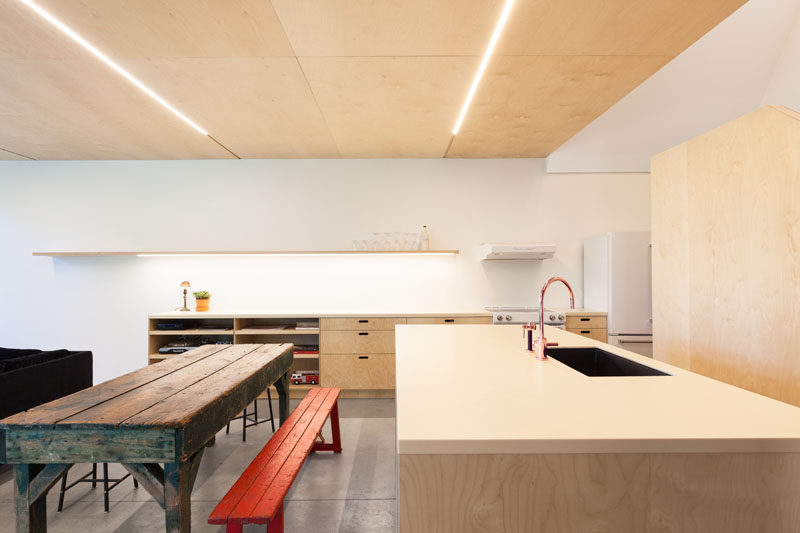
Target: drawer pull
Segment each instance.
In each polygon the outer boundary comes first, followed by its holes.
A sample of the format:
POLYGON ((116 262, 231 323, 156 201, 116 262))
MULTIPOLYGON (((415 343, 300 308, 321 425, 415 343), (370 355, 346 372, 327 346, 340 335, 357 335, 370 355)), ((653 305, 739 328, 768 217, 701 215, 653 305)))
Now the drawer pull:
POLYGON ((590 321, 590 318, 586 317, 582 317, 581 316, 580 321, 590 321))
POLYGON ((357 322, 362 323, 367 323, 370 321, 366 319, 361 319, 357 322))
POLYGON ((444 322, 447 323, 454 323, 455 321, 455 319, 445 319, 444 322))
POLYGON ((366 332, 359 332, 358 335, 361 336, 366 336, 370 333, 366 332))
POLYGON ((582 334, 588 334, 592 333, 588 330, 583 330, 579 332, 582 334))
POLYGON ((368 356, 358 356, 358 359, 367 359, 370 357, 368 356))

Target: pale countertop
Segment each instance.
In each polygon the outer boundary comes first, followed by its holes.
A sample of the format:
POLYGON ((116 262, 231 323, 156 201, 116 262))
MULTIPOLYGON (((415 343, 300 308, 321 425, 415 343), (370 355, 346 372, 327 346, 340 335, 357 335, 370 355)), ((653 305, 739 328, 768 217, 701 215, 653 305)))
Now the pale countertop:
MULTIPOLYGON (((213 310, 206 312, 197 312, 193 310, 186 312, 173 311, 149 314, 149 318, 159 319, 192 318, 226 318, 234 316, 238 318, 306 318, 323 317, 328 318, 349 317, 458 317, 491 316, 491 313, 483 309, 463 309, 455 310, 451 309, 439 310, 415 310, 411 309, 399 310, 395 309, 379 310, 358 310, 350 311, 339 309, 332 310, 319 310, 302 309, 294 311, 284 309, 272 311, 268 310, 213 310)), ((603 316, 607 313, 579 308, 574 309, 560 308, 553 308, 553 310, 566 311, 568 315, 580 314, 603 316)))
POLYGON ((673 375, 645 377, 588 377, 554 360, 540 361, 524 350, 521 327, 512 325, 413 326, 405 325, 396 327, 397 438, 398 454, 610 453, 773 452, 800 452, 800 408, 761 396, 670 365, 558 329, 546 327, 548 342, 559 342, 560 346, 597 346, 673 375))
POLYGON ((458 310, 399 310, 395 309, 383 310, 344 310, 340 308, 335 310, 313 309, 302 309, 294 310, 284 308, 279 310, 214 310, 206 312, 197 312, 193 310, 186 312, 174 311, 150 314, 148 318, 165 318, 169 319, 182 318, 228 318, 234 316, 238 318, 311 318, 322 317, 326 318, 349 317, 421 317, 429 317, 492 316, 489 312, 483 309, 467 310, 462 309, 458 310))

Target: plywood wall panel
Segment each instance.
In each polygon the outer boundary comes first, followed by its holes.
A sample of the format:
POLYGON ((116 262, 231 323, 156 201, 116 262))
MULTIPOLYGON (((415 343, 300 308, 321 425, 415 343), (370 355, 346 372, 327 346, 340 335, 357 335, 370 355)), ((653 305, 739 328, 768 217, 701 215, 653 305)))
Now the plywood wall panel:
MULTIPOLYGON (((800 295, 800 123, 797 116, 767 106, 685 143, 687 170, 688 241, 684 244, 689 260, 689 283, 685 288, 681 278, 686 274, 678 271, 671 281, 690 307, 689 355, 691 370, 796 405, 800 405, 800 295)), ((668 226, 661 218, 681 215, 656 204, 666 200, 653 192, 653 221, 654 241, 668 226)), ((663 353, 672 338, 663 333, 654 339, 656 353, 663 353)), ((669 264, 654 255, 654 274, 661 268, 668 273, 669 264)), ((661 316, 669 310, 660 306, 653 321, 668 320, 661 316)), ((653 177, 654 184, 670 177, 666 174, 653 177)), ((653 172, 660 174, 664 167, 654 165, 653 172)))
POLYGON ((690 368, 689 347, 689 328, 691 319, 689 281, 689 223, 686 145, 682 144, 654 157, 651 163, 651 204, 653 256, 652 265, 652 290, 654 350, 654 358, 686 369, 690 368))
POLYGON ((800 284, 800 121, 772 108, 763 108, 688 142, 687 147, 689 179, 691 185, 689 198, 690 252, 692 260, 690 290, 692 294, 692 369, 769 396, 800 405, 800 284))

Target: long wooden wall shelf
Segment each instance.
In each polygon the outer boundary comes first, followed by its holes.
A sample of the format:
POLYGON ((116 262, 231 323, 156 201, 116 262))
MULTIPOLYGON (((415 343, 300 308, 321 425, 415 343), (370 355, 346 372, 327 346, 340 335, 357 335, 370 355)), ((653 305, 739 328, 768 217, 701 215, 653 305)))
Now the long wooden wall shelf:
POLYGON ((454 255, 459 254, 459 250, 370 250, 366 251, 342 250, 311 250, 299 251, 294 251, 87 251, 33 252, 32 256, 63 257, 80 257, 121 256, 155 257, 164 256, 276 256, 315 255, 454 255))

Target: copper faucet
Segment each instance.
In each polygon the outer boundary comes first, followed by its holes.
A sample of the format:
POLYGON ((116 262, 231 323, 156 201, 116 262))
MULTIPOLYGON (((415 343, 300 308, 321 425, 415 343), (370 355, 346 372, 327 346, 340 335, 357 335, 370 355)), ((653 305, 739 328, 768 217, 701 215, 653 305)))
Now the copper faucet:
MULTIPOLYGON (((557 346, 557 343, 547 343, 544 333, 544 306, 543 302, 546 291, 550 284, 556 281, 562 282, 566 287, 569 292, 570 300, 570 308, 574 309, 574 294, 571 287, 567 281, 560 277, 550 277, 543 286, 540 292, 539 301, 539 322, 538 326, 539 332, 539 338, 533 341, 532 351, 536 352, 536 358, 540 360, 547 360, 546 350, 547 346, 557 346)), ((536 330, 536 323, 531 323, 527 325, 527 329, 536 330)))

